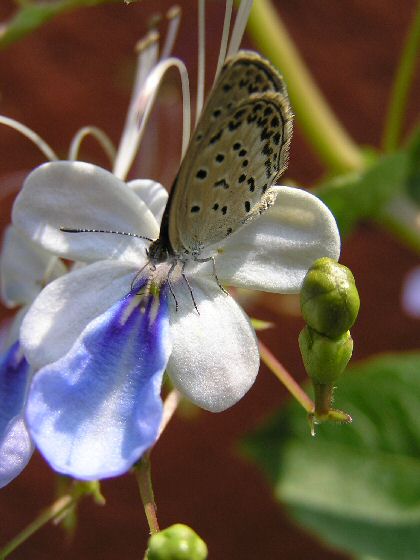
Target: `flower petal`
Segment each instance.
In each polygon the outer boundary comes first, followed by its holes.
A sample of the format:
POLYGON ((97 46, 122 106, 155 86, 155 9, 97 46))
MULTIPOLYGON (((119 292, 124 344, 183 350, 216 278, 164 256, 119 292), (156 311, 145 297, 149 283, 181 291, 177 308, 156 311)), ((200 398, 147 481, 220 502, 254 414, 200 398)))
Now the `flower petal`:
POLYGON ((33 452, 33 446, 23 420, 23 416, 28 388, 31 376, 31 371, 18 342, 15 342, 2 357, 0 363, 0 400, 1 404, 0 411, 0 488, 6 485, 18 475, 27 464, 33 452))
POLYGON ((408 273, 403 284, 402 299, 402 305, 405 312, 410 316, 416 318, 420 318, 420 266, 417 266, 408 273))
POLYGON ((96 229, 120 231, 137 234, 154 239, 158 236, 159 230, 155 219, 144 203, 121 181, 109 172, 91 164, 80 162, 52 162, 40 166, 30 174, 16 200, 13 211, 13 223, 32 239, 54 254, 74 260, 91 261, 111 258, 133 262, 144 250, 145 242, 140 239, 120 235, 93 233, 68 233, 60 231, 60 227, 96 229))
POLYGON ((139 179, 128 182, 127 184, 141 199, 145 203, 156 219, 157 223, 160 224, 166 204, 168 200, 168 193, 164 187, 159 183, 152 180, 144 179, 139 179))
POLYGON ((199 313, 194 308, 191 297, 187 290, 177 296, 179 310, 171 315, 171 331, 173 339, 173 350, 169 361, 167 370, 174 384, 186 397, 199 406, 213 412, 218 412, 227 409, 241 399, 254 382, 259 368, 259 354, 255 334, 246 315, 231 297, 223 293, 213 279, 208 281, 190 281, 199 313))
POLYGON ((127 471, 153 443, 157 436, 162 414, 162 402, 160 396, 161 382, 170 351, 168 306, 166 296, 161 294, 160 303, 153 297, 146 298, 144 307, 140 308, 137 295, 133 293, 121 300, 89 324, 68 353, 58 361, 43 368, 35 376, 28 400, 27 417, 31 433, 37 446, 54 469, 60 472, 80 479, 93 480, 119 475, 127 471))
POLYGON ((23 418, 19 417, 10 424, 7 432, 0 443, 0 489, 8 484, 21 473, 28 463, 34 451, 34 446, 23 418))
POLYGON ((87 324, 102 313, 130 291, 132 281, 137 270, 126 264, 113 261, 101 261, 72 272, 49 284, 36 299, 23 320, 20 336, 21 343, 27 358, 35 370, 57 360, 69 351, 75 341, 87 324))
POLYGON ((5 231, 0 265, 1 285, 1 299, 9 307, 26 304, 32 302, 41 290, 45 283, 62 275, 66 272, 66 267, 61 261, 44 250, 21 233, 13 226, 8 226, 5 231))
POLYGON ((298 292, 304 277, 308 269, 316 259, 326 256, 337 259, 340 251, 340 237, 335 220, 331 212, 318 198, 303 190, 279 186, 277 198, 273 206, 256 219, 252 221, 226 240, 216 260, 217 273, 221 282, 239 287, 284 293, 298 292))

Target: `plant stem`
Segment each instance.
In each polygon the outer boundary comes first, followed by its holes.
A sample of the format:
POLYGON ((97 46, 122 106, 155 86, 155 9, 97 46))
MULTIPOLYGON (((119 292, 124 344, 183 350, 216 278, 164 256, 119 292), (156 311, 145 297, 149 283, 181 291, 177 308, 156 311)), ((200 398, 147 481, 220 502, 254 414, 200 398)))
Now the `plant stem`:
POLYGON ((409 90, 413 80, 416 64, 418 60, 417 56, 420 46, 420 2, 418 2, 416 8, 415 14, 408 32, 395 78, 384 129, 383 140, 383 147, 385 151, 390 152, 397 148, 400 140, 403 119, 406 108, 409 90))
POLYGON ((157 509, 154 496, 151 478, 151 471, 150 450, 143 455, 143 456, 135 468, 136 477, 147 520, 151 535, 155 534, 160 531, 157 518, 157 509))
POLYGON ((76 504, 83 494, 78 492, 76 492, 61 497, 45 510, 23 530, 10 541, 6 545, 0 552, 0 559, 3 560, 12 552, 22 544, 37 531, 49 522, 61 516, 72 507, 76 504))
POLYGON ((291 394, 308 413, 313 413, 315 408, 314 403, 300 386, 283 366, 263 343, 259 340, 259 346, 261 358, 264 363, 281 382, 291 394))
MULTIPOLYGON (((154 496, 151 474, 151 461, 150 456, 153 448, 150 448, 143 456, 134 468, 135 473, 145 513, 150 531, 152 535, 160 531, 157 516, 157 508, 154 496)), ((163 413, 158 435, 156 441, 160 438, 163 432, 172 418, 182 397, 180 393, 174 388, 166 398, 163 407, 163 413)))
POLYGON ((353 141, 336 118, 310 74, 277 12, 269 0, 259 0, 254 2, 249 21, 248 28, 259 49, 280 69, 284 76, 287 84, 292 104, 296 112, 296 116, 308 140, 321 159, 334 172, 344 172, 363 169, 364 163, 363 157, 358 147, 353 141))
POLYGON ((329 412, 331 408, 332 397, 333 391, 333 386, 326 384, 321 384, 313 383, 315 398, 315 416, 320 419, 327 418, 329 412))

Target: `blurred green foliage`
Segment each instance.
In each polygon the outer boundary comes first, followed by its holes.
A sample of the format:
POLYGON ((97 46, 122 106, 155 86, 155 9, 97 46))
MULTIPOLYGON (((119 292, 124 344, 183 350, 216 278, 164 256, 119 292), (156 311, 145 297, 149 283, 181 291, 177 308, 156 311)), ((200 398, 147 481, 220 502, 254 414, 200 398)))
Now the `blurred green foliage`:
POLYGON ((294 401, 243 443, 244 451, 263 468, 273 485, 276 498, 287 506, 293 519, 332 545, 360 557, 371 556, 381 560, 418 560, 420 551, 420 353, 407 354, 387 355, 367 361, 350 369, 338 383, 337 405, 352 414, 353 423, 345 427, 329 424, 321 425, 315 437, 311 437, 300 406, 294 401))
MULTIPOLYGON (((0 34, 0 49, 4 48, 28 34, 58 15, 65 12, 78 8, 95 6, 100 4, 114 2, 123 2, 123 0, 71 0, 39 1, 21 0, 15 16, 8 22, 3 22, 0 34)), ((130 3, 136 0, 130 0, 124 3, 130 3)))

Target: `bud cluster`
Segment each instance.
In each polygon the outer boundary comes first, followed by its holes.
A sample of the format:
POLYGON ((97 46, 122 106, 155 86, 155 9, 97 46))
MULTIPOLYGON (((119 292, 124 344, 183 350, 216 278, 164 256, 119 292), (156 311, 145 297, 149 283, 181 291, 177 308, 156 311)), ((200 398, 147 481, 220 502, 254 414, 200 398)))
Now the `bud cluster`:
POLYGON ((302 314, 307 324, 299 335, 299 344, 305 368, 314 385, 315 393, 315 420, 321 420, 331 418, 331 404, 333 385, 344 371, 351 357, 353 349, 353 341, 349 330, 355 322, 360 306, 360 301, 354 278, 350 270, 332 259, 326 257, 316 260, 308 272, 303 283, 301 293, 301 308, 302 314))

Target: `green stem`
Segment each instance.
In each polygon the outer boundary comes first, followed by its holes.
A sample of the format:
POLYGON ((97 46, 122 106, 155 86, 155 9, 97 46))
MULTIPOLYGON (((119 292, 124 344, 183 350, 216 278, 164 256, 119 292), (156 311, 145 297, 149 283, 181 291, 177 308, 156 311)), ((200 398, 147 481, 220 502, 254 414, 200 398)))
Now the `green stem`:
MULTIPOLYGON (((134 470, 138 485, 145 513, 151 534, 155 534, 160 531, 157 516, 157 508, 154 496, 151 474, 151 452, 153 448, 150 448, 135 466, 134 470)), ((162 419, 157 439, 159 439, 173 416, 181 400, 181 394, 174 388, 168 395, 164 402, 162 419)), ((145 557, 147 557, 147 550, 145 557)))
POLYGON ((78 492, 73 494, 68 494, 61 497, 45 510, 23 530, 10 541, 6 545, 0 552, 0 559, 3 560, 11 553, 27 540, 32 535, 46 524, 51 521, 62 516, 66 512, 75 505, 83 494, 78 492))
POLYGON ((140 493, 151 535, 158 533, 160 531, 157 518, 157 509, 154 496, 151 478, 151 470, 150 451, 145 453, 135 468, 135 472, 140 493))
POLYGON ((344 172, 363 169, 364 164, 363 157, 358 147, 349 136, 332 112, 325 99, 311 76, 278 14, 269 0, 259 0, 254 3, 249 22, 249 31, 258 47, 283 73, 287 84, 292 104, 296 112, 296 116, 307 138, 322 160, 333 172, 344 172))
POLYGON ((418 52, 420 48, 420 2, 418 2, 413 20, 407 35, 399 65, 396 74, 385 124, 383 139, 383 147, 385 151, 390 152, 395 150, 398 146, 400 140, 403 120, 407 103, 409 90, 413 80, 416 64, 418 60, 418 52))
POLYGON ((259 346, 261 358, 264 363, 281 382, 291 394, 308 413, 313 413, 315 408, 314 403, 306 393, 264 344, 259 340, 259 346))
POLYGON ((332 397, 333 391, 333 385, 313 383, 315 400, 315 416, 319 419, 323 419, 328 417, 328 414, 331 408, 332 397))

